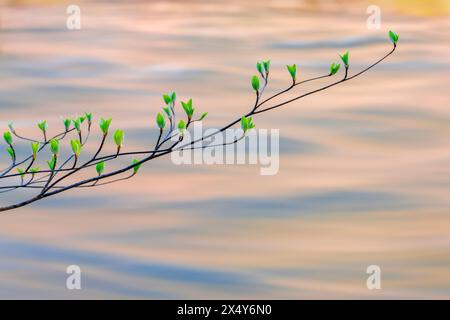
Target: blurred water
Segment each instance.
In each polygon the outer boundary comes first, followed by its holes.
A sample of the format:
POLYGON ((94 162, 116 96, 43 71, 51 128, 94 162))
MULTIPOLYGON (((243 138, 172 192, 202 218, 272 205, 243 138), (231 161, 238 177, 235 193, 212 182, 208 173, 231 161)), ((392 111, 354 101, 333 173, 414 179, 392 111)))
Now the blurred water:
MULTIPOLYGON (((290 84, 284 64, 297 62, 301 79, 324 73, 340 52, 350 48, 353 72, 371 63, 390 49, 385 36, 387 29, 397 30, 401 40, 397 54, 363 77, 254 119, 259 128, 279 128, 281 136, 280 172, 274 176, 260 176, 258 166, 175 166, 165 157, 144 167, 140 175, 133 180, 90 190, 72 191, 0 216, 0 298, 441 298, 450 298, 450 183, 449 38, 448 1, 429 1, 426 10, 420 2, 382 1, 382 30, 367 30, 367 3, 350 1, 261 1, 82 2, 82 31, 67 31, 65 4, 10 2, 1 6, 0 63, 0 103, 2 128, 11 120, 26 134, 38 134, 35 121, 47 118, 52 133, 61 128, 60 117, 92 110, 96 119, 102 116, 113 116, 113 127, 126 130, 126 149, 141 149, 151 144, 155 136, 153 115, 162 107, 161 93, 176 89, 181 99, 192 97, 199 110, 210 111, 205 125, 216 127, 249 111, 253 98, 249 83, 257 59, 272 59, 272 81, 267 94, 290 84), (76 292, 65 290, 66 266, 78 263, 83 271, 83 290, 76 292), (366 268, 373 263, 382 268, 382 291, 366 290, 366 268)), ((2 203, 9 203, 17 198, 2 195, 2 203)), ((299 93, 325 83, 305 86, 299 93)), ((1 161, 6 164, 7 156, 3 151, 1 161)))

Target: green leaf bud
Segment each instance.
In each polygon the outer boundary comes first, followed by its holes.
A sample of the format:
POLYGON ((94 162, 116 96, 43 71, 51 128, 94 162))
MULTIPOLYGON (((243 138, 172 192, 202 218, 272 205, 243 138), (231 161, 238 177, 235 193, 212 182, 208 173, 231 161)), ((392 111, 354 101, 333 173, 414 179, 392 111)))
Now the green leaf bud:
POLYGON ((57 161, 55 156, 53 156, 50 161, 49 159, 47 162, 47 164, 50 170, 54 170, 56 166, 56 161, 57 161))
POLYGON ((31 143, 32 155, 34 159, 36 159, 38 151, 39 151, 40 143, 38 142, 33 142, 31 143))
POLYGON ((92 121, 92 113, 89 113, 85 112, 85 116, 88 121, 88 123, 91 123, 92 121))
POLYGON ((46 132, 48 128, 48 124, 47 124, 46 120, 39 122, 38 125, 39 129, 44 133, 46 132))
POLYGON ((9 147, 6 149, 8 153, 13 161, 15 160, 15 154, 14 149, 13 149, 10 147, 9 147))
POLYGON ((76 118, 78 119, 73 119, 72 122, 74 126, 74 127, 77 131, 79 134, 81 131, 81 118, 76 118))
POLYGON ((99 176, 101 176, 103 174, 105 166, 105 162, 103 161, 96 164, 96 171, 99 176))
POLYGON ((136 159, 133 159, 132 162, 132 164, 136 164, 135 165, 133 168, 133 174, 136 174, 141 166, 143 164, 138 162, 140 161, 136 159))
POLYGON ((174 105, 175 104, 176 98, 176 93, 177 92, 173 91, 171 93, 170 99, 171 97, 171 101, 174 105))
POLYGON ((330 67, 330 75, 335 75, 338 71, 339 70, 341 65, 339 64, 332 63, 330 67))
POLYGON ((391 41, 394 45, 396 45, 399 39, 398 33, 397 35, 395 32, 391 31, 390 30, 388 34, 391 41))
POLYGON ((269 74, 270 64, 271 61, 269 60, 265 60, 267 61, 263 61, 263 64, 266 74, 269 74))
POLYGON ((193 107, 193 102, 190 98, 188 102, 185 102, 181 101, 181 104, 186 114, 187 115, 189 120, 191 119, 194 113, 195 109, 193 107))
POLYGON ((34 168, 30 168, 29 171, 30 173, 35 174, 39 172, 39 167, 32 167, 34 168))
POLYGON ((114 141, 115 143, 118 148, 122 147, 122 146, 124 139, 124 131, 120 129, 117 129, 114 133, 114 137, 113 135, 114 141))
POLYGON ((17 168, 17 170, 21 177, 23 178, 25 174, 25 171, 23 169, 19 168, 17 168))
POLYGON ((165 125, 165 120, 164 116, 160 113, 158 113, 156 117, 156 121, 157 125, 161 130, 164 129, 165 125))
POLYGON ((252 86, 255 91, 258 91, 260 86, 259 78, 255 75, 254 75, 251 80, 251 82, 252 86))
POLYGON ((348 51, 342 55, 340 55, 340 57, 343 62, 346 68, 347 67, 349 66, 349 53, 348 51))
POLYGON ((288 65, 286 66, 288 71, 290 74, 294 83, 295 83, 296 79, 296 73, 297 71, 296 64, 292 64, 294 65, 288 65))
POLYGON ((8 145, 12 145, 12 135, 10 131, 6 131, 5 133, 4 131, 3 137, 5 141, 8 145))
POLYGON ((182 133, 186 128, 186 123, 182 120, 180 120, 178 124, 178 128, 182 133))
POLYGON ((255 126, 252 121, 252 117, 248 117, 242 116, 241 121, 241 127, 244 132, 244 133, 251 129, 253 129, 255 126))
POLYGON ((50 149, 53 154, 56 155, 59 153, 59 141, 55 139, 51 139, 53 140, 50 140, 50 149))
POLYGON ((72 151, 73 151, 74 156, 78 158, 79 154, 80 155, 82 147, 82 145, 79 140, 71 140, 70 142, 72 151))
POLYGON ((161 108, 163 109, 165 113, 168 117, 169 119, 171 116, 171 111, 169 107, 165 107, 161 108))
POLYGON ((63 119, 63 123, 65 128, 66 133, 70 128, 71 120, 67 118, 63 119))
POLYGON ((170 96, 166 94, 164 94, 163 97, 164 102, 168 105, 172 102, 172 100, 170 96))
POLYGON ((105 120, 104 118, 100 118, 99 125, 100 128, 103 134, 106 135, 108 132, 112 119, 112 118, 107 119, 105 120))
POLYGON ((263 72, 263 67, 261 62, 257 62, 256 67, 257 70, 262 76, 263 72))

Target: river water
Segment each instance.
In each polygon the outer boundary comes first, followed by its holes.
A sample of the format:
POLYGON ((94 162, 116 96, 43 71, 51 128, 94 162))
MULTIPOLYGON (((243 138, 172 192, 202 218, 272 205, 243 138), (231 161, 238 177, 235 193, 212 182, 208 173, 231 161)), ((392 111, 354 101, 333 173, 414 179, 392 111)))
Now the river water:
MULTIPOLYGON (((53 134, 61 127, 60 117, 92 111, 96 122, 100 116, 113 116, 112 127, 125 129, 125 151, 151 147, 155 138, 154 116, 162 106, 161 94, 175 89, 181 99, 193 98, 197 111, 209 111, 204 127, 218 127, 249 111, 254 99, 250 84, 257 60, 271 58, 272 68, 267 95, 290 85, 284 64, 297 63, 300 80, 325 73, 341 52, 350 50, 351 74, 368 65, 392 49, 385 34, 391 28, 401 35, 397 53, 362 77, 291 104, 281 109, 254 117, 257 128, 280 129, 280 163, 277 175, 262 176, 258 165, 174 165, 167 156, 143 166, 135 179, 93 189, 73 190, 0 216, 0 298, 450 298, 450 188, 449 1, 381 1, 381 28, 375 31, 366 26, 368 1, 195 1, 79 2, 82 20, 81 30, 71 31, 66 28, 68 3, 56 1, 12 1, 1 4, 0 21, 0 126, 6 130, 9 120, 26 135, 39 135, 35 122, 46 119, 53 134), (82 271, 82 290, 66 290, 66 271, 68 265, 79 265, 82 271), (382 290, 368 290, 366 268, 372 264, 381 267, 382 290)), ((11 203, 30 193, 2 194, 1 203, 11 203)), ((329 78, 297 89, 300 94, 329 82, 329 78)), ((97 128, 87 149, 94 150, 99 138, 97 128)), ((6 166, 8 158, 3 150, 0 161, 6 166)))

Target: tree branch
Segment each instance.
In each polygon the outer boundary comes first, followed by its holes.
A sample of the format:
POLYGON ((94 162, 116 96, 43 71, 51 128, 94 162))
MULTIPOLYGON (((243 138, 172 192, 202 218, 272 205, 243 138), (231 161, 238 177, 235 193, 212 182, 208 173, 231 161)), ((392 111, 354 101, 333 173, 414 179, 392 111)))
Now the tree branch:
MULTIPOLYGON (((380 63, 392 54, 397 49, 396 37, 393 49, 381 58, 367 67, 353 75, 349 77, 348 56, 341 57, 345 65, 345 75, 339 80, 295 97, 267 107, 262 108, 276 98, 280 98, 298 86, 302 84, 330 77, 336 73, 340 65, 335 69, 331 69, 329 74, 315 77, 298 82, 295 81, 295 70, 290 69, 293 81, 290 86, 262 100, 264 92, 268 84, 269 67, 270 61, 265 62, 265 75, 260 68, 260 74, 264 81, 262 88, 259 88, 259 80, 253 78, 256 82, 252 84, 256 94, 255 101, 250 111, 243 117, 232 121, 215 132, 192 141, 182 144, 183 136, 176 130, 175 94, 165 95, 164 99, 170 109, 167 113, 170 121, 169 127, 163 137, 165 123, 163 119, 158 124, 160 130, 155 146, 152 150, 121 152, 122 140, 118 141, 115 133, 114 138, 118 147, 114 154, 99 156, 105 144, 110 120, 106 121, 103 118, 100 126, 103 132, 103 136, 99 146, 94 154, 89 160, 78 166, 78 157, 75 153, 70 156, 56 169, 56 164, 49 170, 35 170, 31 171, 36 159, 32 155, 18 162, 14 152, 13 163, 0 174, 0 181, 20 176, 20 184, 0 187, 0 193, 9 192, 21 188, 40 189, 40 193, 30 199, 8 206, 0 207, 0 212, 6 211, 22 207, 45 198, 76 188, 86 188, 106 185, 134 177, 140 165, 176 151, 192 149, 218 147, 236 143, 245 137, 246 128, 244 128, 244 135, 229 142, 196 147, 196 144, 214 136, 243 121, 249 117, 274 110, 308 96, 315 94, 353 79, 365 73, 380 63), (64 185, 59 184, 81 171, 104 162, 114 161, 120 157, 134 155, 144 156, 141 160, 134 160, 132 164, 104 174, 103 169, 103 163, 101 170, 97 169, 99 175, 64 185), (23 164, 31 159, 25 170, 15 174, 9 174, 11 170, 23 164), (120 175, 130 170, 134 171, 127 176, 97 183, 106 179, 120 175), (162 148, 165 144, 179 135, 179 139, 168 147, 162 148), (72 168, 65 168, 66 164, 74 157, 72 168), (24 177, 31 174, 31 179, 24 184, 24 177)), ((68 129, 50 139, 47 139, 46 131, 42 129, 44 136, 44 140, 36 153, 40 153, 53 139, 60 141, 76 128, 68 129)), ((87 134, 84 142, 81 133, 81 126, 77 123, 78 138, 83 147, 86 144, 91 132, 91 114, 85 114, 89 115, 87 134)), ((202 119, 196 120, 191 119, 193 111, 191 100, 189 104, 183 105, 188 116, 187 124, 181 128, 187 130, 191 124, 202 119)), ((34 142, 40 141, 20 136, 12 129, 14 135, 23 140, 34 142)), ((53 150, 53 143, 52 148, 56 163, 57 151, 53 150)), ((253 124, 247 126, 252 128, 253 124)))

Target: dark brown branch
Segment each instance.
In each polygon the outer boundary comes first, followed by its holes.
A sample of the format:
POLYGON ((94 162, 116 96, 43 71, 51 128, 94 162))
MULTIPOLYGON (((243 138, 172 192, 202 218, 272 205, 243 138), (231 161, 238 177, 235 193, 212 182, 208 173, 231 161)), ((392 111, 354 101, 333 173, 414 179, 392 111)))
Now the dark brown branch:
MULTIPOLYGON (((182 139, 181 139, 168 148, 163 150, 159 150, 163 144, 167 142, 172 130, 172 126, 165 138, 161 140, 163 131, 161 130, 154 150, 142 152, 130 152, 121 154, 117 153, 114 157, 108 156, 102 157, 106 161, 114 159, 120 155, 139 154, 150 154, 137 162, 120 169, 98 176, 82 180, 66 186, 58 186, 58 183, 77 172, 90 166, 101 159, 97 157, 101 150, 105 139, 104 137, 98 150, 94 156, 88 161, 79 167, 72 170, 52 183, 51 182, 53 175, 64 170, 52 170, 50 177, 40 194, 23 202, 0 208, 0 212, 9 210, 24 206, 47 197, 49 197, 74 188, 81 187, 90 187, 108 184, 117 181, 129 179, 135 175, 133 173, 129 176, 98 184, 97 182, 104 179, 115 176, 130 170, 137 166, 154 159, 171 153, 182 139)), ((293 82, 291 86, 272 96, 261 102, 259 102, 261 95, 267 84, 267 78, 264 78, 265 82, 261 92, 257 92, 256 101, 251 111, 244 116, 247 117, 270 111, 276 109, 305 97, 322 91, 355 78, 371 69, 392 54, 397 47, 394 44, 394 48, 386 55, 371 65, 352 76, 348 77, 348 68, 346 65, 344 77, 340 80, 275 105, 264 109, 258 109, 264 104, 277 97, 281 96, 289 91, 296 86, 303 83, 331 76, 327 75, 308 79, 298 83, 293 82)), ((209 135, 188 143, 176 149, 177 150, 187 147, 191 147, 195 144, 226 130, 239 122, 241 118, 239 118, 215 132, 209 135)), ((42 188, 42 186, 30 186, 31 181, 25 185, 17 187, 31 187, 42 188)), ((15 166, 11 166, 2 173, 1 177, 11 170, 10 168, 15 166)), ((41 149, 48 143, 45 137, 45 142, 41 149)), ((232 143, 235 143, 241 139, 235 139, 232 143)), ((188 124, 192 123, 188 120, 188 124)))

